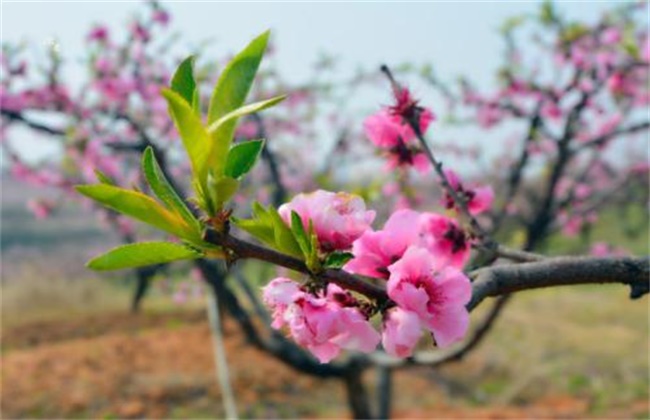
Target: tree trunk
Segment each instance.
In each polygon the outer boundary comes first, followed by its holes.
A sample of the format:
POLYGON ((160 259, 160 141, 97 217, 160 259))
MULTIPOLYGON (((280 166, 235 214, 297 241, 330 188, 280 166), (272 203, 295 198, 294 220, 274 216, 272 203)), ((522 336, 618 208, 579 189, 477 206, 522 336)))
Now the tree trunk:
POLYGON ((379 366, 376 368, 377 374, 377 387, 376 391, 377 409, 377 418, 382 419, 387 419, 391 417, 392 382, 392 376, 393 370, 387 367, 379 366))
POLYGON ((372 418, 368 396, 362 378, 363 370, 352 367, 351 366, 349 371, 344 378, 348 400, 348 404, 354 419, 368 419, 372 418))

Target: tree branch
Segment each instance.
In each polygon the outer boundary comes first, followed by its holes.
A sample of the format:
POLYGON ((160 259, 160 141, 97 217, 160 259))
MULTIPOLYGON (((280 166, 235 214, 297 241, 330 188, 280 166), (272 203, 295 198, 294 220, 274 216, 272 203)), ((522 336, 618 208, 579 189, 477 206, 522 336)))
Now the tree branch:
MULTIPOLYGON (((597 283, 620 283, 632 286, 631 298, 638 298, 649 292, 650 259, 638 257, 613 257, 605 258, 583 257, 559 257, 523 263, 518 265, 502 265, 483 268, 469 274, 474 279, 472 300, 467 306, 469 312, 487 297, 503 295, 523 290, 555 286, 597 283)), ((333 282, 344 288, 358 292, 370 298, 387 301, 388 299, 384 288, 370 283, 362 278, 338 269, 328 269, 318 273, 311 273, 303 261, 291 256, 208 229, 203 236, 206 241, 231 251, 233 259, 244 258, 251 258, 264 261, 306 274, 326 282, 333 282)))
POLYGON ((264 261, 315 277, 326 282, 333 282, 344 288, 358 292, 374 299, 383 300, 387 299, 385 289, 365 281, 358 277, 341 270, 333 269, 327 269, 317 273, 311 273, 305 263, 301 260, 291 256, 254 244, 239 239, 229 235, 220 233, 212 229, 207 229, 204 234, 204 240, 210 243, 226 248, 232 252, 235 259, 241 259, 250 258, 264 261))
POLYGON ((27 126, 32 129, 54 136, 65 136, 65 130, 57 128, 51 127, 47 125, 34 121, 24 116, 22 113, 5 109, 1 109, 1 115, 7 118, 11 121, 19 122, 27 126))
POLYGON ((615 137, 630 134, 650 128, 650 121, 647 121, 635 124, 626 127, 617 129, 607 134, 602 135, 595 138, 585 143, 581 144, 577 149, 580 150, 592 147, 596 147, 602 145, 615 137))
POLYGON ((610 258, 580 257, 559 257, 537 262, 526 263, 517 265, 502 265, 477 270, 472 275, 475 279, 473 286, 473 296, 467 307, 470 312, 487 297, 493 297, 524 290, 548 287, 585 284, 620 283, 631 287, 630 297, 634 299, 639 298, 650 291, 650 261, 647 257, 643 258, 624 257, 610 258))

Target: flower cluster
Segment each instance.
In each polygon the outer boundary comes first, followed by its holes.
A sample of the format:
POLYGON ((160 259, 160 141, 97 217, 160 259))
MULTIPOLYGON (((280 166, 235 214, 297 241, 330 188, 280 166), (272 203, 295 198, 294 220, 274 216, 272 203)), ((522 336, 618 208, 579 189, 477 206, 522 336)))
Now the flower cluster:
POLYGON ((326 363, 338 355, 341 349, 369 352, 375 349, 380 340, 379 335, 370 324, 366 316, 356 307, 358 303, 354 297, 334 284, 329 284, 324 292, 313 294, 306 291, 297 283, 290 279, 279 277, 270 282, 264 289, 264 302, 274 309, 272 327, 279 328, 286 325, 297 343, 311 351, 321 362, 326 363))
POLYGON ((435 115, 428 109, 417 106, 417 102, 413 100, 407 89, 400 89, 396 94, 395 105, 384 108, 377 113, 370 116, 364 121, 364 130, 367 137, 378 147, 383 151, 387 159, 387 168, 392 169, 399 167, 413 167, 421 173, 426 173, 430 168, 430 163, 417 141, 416 134, 409 124, 409 120, 418 121, 418 129, 421 135, 426 132, 431 122, 435 121, 435 115))
POLYGON ((424 330, 429 332, 438 346, 445 347, 462 339, 468 328, 468 313, 465 307, 471 297, 471 284, 461 269, 469 258, 470 244, 467 235, 455 220, 433 213, 421 213, 407 209, 399 210, 392 214, 381 230, 373 231, 370 226, 375 214, 367 210, 362 198, 344 193, 334 193, 320 190, 310 194, 300 194, 279 209, 281 217, 290 226, 291 211, 296 211, 305 227, 311 225, 319 243, 319 249, 322 254, 351 251, 351 258, 343 267, 348 272, 372 277, 385 284, 390 302, 380 308, 355 297, 335 284, 302 286, 292 280, 281 277, 272 280, 264 289, 264 300, 273 310, 273 328, 286 327, 297 343, 308 349, 322 362, 327 362, 338 355, 341 349, 369 352, 375 349, 381 339, 386 353, 399 357, 407 357, 412 354, 424 330), (381 334, 376 331, 370 321, 371 316, 382 311, 381 334))

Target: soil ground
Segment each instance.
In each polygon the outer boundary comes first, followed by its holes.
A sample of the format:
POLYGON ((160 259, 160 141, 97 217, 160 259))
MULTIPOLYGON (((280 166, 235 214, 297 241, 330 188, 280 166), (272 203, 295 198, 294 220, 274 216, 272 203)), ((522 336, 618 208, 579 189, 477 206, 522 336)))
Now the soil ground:
MULTIPOLYGON (((203 310, 184 311, 135 315, 119 313, 90 316, 80 320, 29 323, 4 330, 2 365, 2 418, 99 418, 203 418, 224 416, 215 380, 211 341, 203 310)), ((341 384, 334 380, 319 380, 300 375, 248 346, 233 324, 226 324, 226 346, 239 413, 244 418, 308 417, 348 418, 341 384)), ((445 383, 443 376, 426 371, 401 371, 396 376, 395 388, 400 394, 394 417, 425 418, 575 418, 594 417, 621 418, 645 418, 648 413, 648 401, 643 397, 619 407, 608 407, 605 412, 594 413, 593 399, 574 395, 551 394, 521 403, 475 405, 448 395, 453 382, 445 383)), ((471 369, 484 369, 486 361, 477 356, 466 361, 471 369)), ((453 368, 442 373, 445 377, 453 373, 453 368)))

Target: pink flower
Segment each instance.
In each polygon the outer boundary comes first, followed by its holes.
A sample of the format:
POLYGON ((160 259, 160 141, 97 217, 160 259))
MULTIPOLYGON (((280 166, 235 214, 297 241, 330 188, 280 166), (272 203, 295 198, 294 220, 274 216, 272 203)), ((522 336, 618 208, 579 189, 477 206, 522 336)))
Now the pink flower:
POLYGON ((386 168, 389 170, 393 170, 398 167, 403 166, 411 166, 422 174, 426 174, 431 168, 430 162, 425 153, 418 149, 413 150, 396 148, 388 155, 386 168))
POLYGON ((408 88, 399 88, 394 91, 395 104, 387 108, 389 112, 395 119, 397 123, 406 126, 410 137, 416 137, 408 122, 412 120, 417 120, 418 131, 422 134, 426 132, 431 122, 435 120, 435 115, 429 109, 419 106, 417 101, 411 94, 408 88))
POLYGON ((179 284, 176 291, 173 296, 173 302, 178 305, 181 305, 187 303, 188 297, 189 297, 186 283, 182 283, 180 284, 179 284))
POLYGON ((279 277, 270 282, 268 285, 263 288, 263 300, 265 304, 271 307, 274 311, 272 315, 273 321, 271 326, 276 329, 280 328, 285 324, 284 313, 290 304, 298 297, 304 296, 305 292, 301 291, 299 284, 289 278, 279 277))
POLYGON ((101 26, 95 26, 89 33, 87 37, 88 41, 94 41, 102 43, 106 42, 108 39, 108 34, 109 36, 108 29, 104 26, 99 25, 101 26))
POLYGON ((622 38, 621 31, 617 28, 612 27, 605 29, 602 33, 600 38, 601 42, 605 45, 611 45, 616 44, 620 42, 622 38))
POLYGON ((487 129, 492 127, 500 122, 503 118, 503 113, 498 107, 489 105, 487 106, 482 106, 478 109, 476 118, 480 126, 487 129))
POLYGON ((580 200, 584 200, 588 198, 592 192, 592 191, 591 187, 585 184, 581 183, 575 186, 575 195, 576 199, 580 200))
POLYGON ((425 213, 420 216, 419 224, 422 245, 445 264, 460 269, 466 264, 470 256, 470 245, 465 233, 455 220, 438 214, 430 213, 425 213))
POLYGON ((384 109, 366 118, 363 125, 366 136, 377 146, 381 148, 391 148, 396 146, 400 141, 404 142, 412 140, 408 136, 405 126, 399 123, 394 116, 390 115, 386 109, 384 109))
POLYGON ((597 129, 596 132, 597 136, 602 136, 607 135, 613 132, 620 125, 624 118, 620 112, 617 112, 607 117, 597 129))
POLYGON ((367 353, 371 352, 375 350, 380 341, 380 336, 367 319, 356 307, 357 301, 348 293, 335 284, 328 284, 326 297, 329 301, 334 310, 339 312, 340 322, 339 327, 340 331, 331 341, 345 349, 367 353))
POLYGON ((144 43, 150 42, 151 37, 150 33, 145 26, 140 23, 136 21, 137 22, 133 22, 130 28, 133 38, 144 43))
POLYGON ((584 224, 584 220, 578 216, 570 215, 565 212, 561 212, 558 217, 558 220, 561 225, 561 230, 564 235, 568 237, 574 237, 579 234, 584 224))
POLYGON ((364 132, 371 142, 386 152, 387 158, 387 168, 391 170, 399 166, 412 166, 421 173, 427 172, 430 168, 430 163, 416 141, 416 135, 408 121, 417 119, 419 132, 424 133, 435 118, 434 114, 428 109, 417 106, 417 102, 410 96, 408 89, 401 89, 396 95, 396 105, 385 108, 365 119, 364 124, 364 132))
POLYGON ((425 249, 418 247, 410 247, 399 261, 389 267, 390 277, 387 284, 387 291, 390 298, 402 309, 416 314, 425 328, 432 332, 437 344, 441 347, 445 347, 462 339, 467 330, 469 322, 469 315, 465 306, 471 298, 472 289, 468 278, 459 270, 449 267, 442 267, 439 260, 425 249))
POLYGON ((169 22, 170 20, 170 16, 168 12, 164 10, 160 9, 158 9, 153 11, 152 20, 162 25, 162 26, 166 26, 169 22))
MULTIPOLYGON (((445 170, 445 174, 450 185, 457 193, 459 195, 464 196, 467 201, 467 206, 470 214, 477 215, 486 211, 491 207, 494 199, 494 192, 490 186, 483 187, 479 187, 471 189, 465 188, 457 174, 451 170, 445 170)), ((456 208, 456 204, 451 196, 445 192, 444 204, 447 209, 456 208)))
POLYGON ((581 91, 585 93, 587 93, 591 92, 594 88, 594 84, 592 80, 588 79, 583 79, 579 82, 578 86, 581 91))
POLYGON ((352 253, 355 257, 345 265, 344 269, 350 272, 377 278, 387 279, 390 274, 387 267, 399 260, 408 248, 415 245, 425 248, 442 264, 461 269, 470 257, 470 246, 465 233, 454 220, 434 213, 419 213, 409 209, 401 209, 392 214, 381 231, 368 231, 353 243, 352 253))
POLYGON ((291 214, 294 210, 300 217, 304 227, 308 228, 310 220, 313 224, 314 230, 318 238, 321 249, 326 252, 349 249, 354 241, 370 229, 370 225, 374 219, 376 213, 371 210, 366 210, 365 203, 361 197, 343 192, 335 193, 322 190, 318 190, 309 194, 300 194, 294 197, 290 203, 283 204, 278 210, 281 217, 287 224, 291 226, 291 214))
POLYGON ((405 358, 411 355, 422 334, 422 325, 418 316, 413 312, 401 309, 400 307, 393 307, 386 312, 383 322, 382 339, 382 344, 387 354, 398 357, 405 358))
POLYGON ((48 218, 52 212, 54 208, 54 203, 46 200, 36 199, 30 199, 27 203, 27 207, 32 213, 36 219, 41 220, 48 218))
POLYGON ((383 278, 388 279, 389 275, 388 266, 400 259, 408 247, 416 243, 419 238, 419 213, 411 210, 399 210, 392 214, 382 230, 377 232, 367 231, 353 243, 352 253, 355 257, 345 265, 344 269, 350 272, 377 278, 383 278))
POLYGON ((114 64, 111 60, 106 57, 100 57, 95 61, 94 66, 98 73, 102 74, 103 75, 110 73, 113 69, 114 64))
POLYGON ((315 296, 301 290, 298 284, 289 279, 283 278, 277 278, 270 282, 264 289, 264 301, 273 308, 273 328, 279 328, 284 325, 288 326, 291 335, 298 344, 308 349, 323 363, 327 363, 338 355, 342 349, 366 352, 372 352, 380 341, 379 335, 361 312, 355 307, 356 301, 350 294, 334 284, 328 284, 326 293, 315 296))
POLYGON ((607 86, 612 93, 616 94, 620 94, 624 93, 626 85, 623 73, 618 72, 613 74, 608 78, 607 82, 607 86))
POLYGON ((590 250, 590 254, 593 256, 598 257, 606 257, 612 254, 610 247, 607 243, 602 242, 598 242, 593 244, 590 250))
POLYGON ((552 120, 556 120, 562 118, 562 111, 560 107, 556 103, 552 102, 545 102, 542 107, 541 111, 541 115, 552 120))

